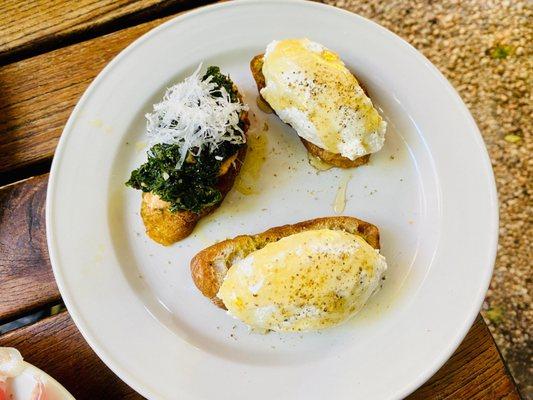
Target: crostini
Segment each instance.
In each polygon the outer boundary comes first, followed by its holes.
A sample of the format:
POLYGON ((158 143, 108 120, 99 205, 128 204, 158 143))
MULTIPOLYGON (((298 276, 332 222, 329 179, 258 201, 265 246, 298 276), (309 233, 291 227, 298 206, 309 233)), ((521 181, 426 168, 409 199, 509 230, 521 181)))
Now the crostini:
POLYGON ((237 88, 228 76, 221 74, 219 67, 211 66, 204 75, 200 75, 199 68, 182 82, 167 89, 163 101, 154 105, 153 113, 147 114, 147 133, 153 143, 148 152, 148 161, 132 172, 126 185, 142 191, 141 215, 148 236, 162 245, 169 245, 190 235, 199 220, 219 207, 224 198, 232 187, 246 154, 246 135, 249 125, 247 109, 237 88))
POLYGON ((261 331, 270 330, 284 332, 304 331, 322 329, 340 324, 359 311, 379 285, 387 267, 385 259, 379 252, 379 232, 378 227, 350 216, 320 218, 270 229, 257 235, 244 235, 217 243, 199 252, 191 261, 192 278, 199 290, 216 305, 227 310, 232 316, 241 320, 254 329, 261 331))
POLYGON ((318 43, 305 39, 288 39, 270 42, 264 54, 260 54, 251 59, 250 68, 258 89, 261 100, 273 109, 279 118, 293 128, 310 154, 335 167, 348 168, 356 167, 368 163, 371 154, 381 149, 385 139, 386 123, 376 109, 354 75, 350 72, 337 54, 318 43))

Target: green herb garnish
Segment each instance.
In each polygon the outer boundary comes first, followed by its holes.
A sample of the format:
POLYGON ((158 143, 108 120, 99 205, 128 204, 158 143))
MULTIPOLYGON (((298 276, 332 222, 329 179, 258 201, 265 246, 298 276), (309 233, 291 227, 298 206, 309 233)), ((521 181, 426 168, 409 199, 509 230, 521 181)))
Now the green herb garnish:
POLYGON ((240 146, 224 141, 214 152, 202 151, 199 156, 190 156, 180 169, 176 169, 176 163, 180 156, 179 145, 173 144, 155 144, 148 153, 148 161, 139 168, 133 171, 129 180, 126 185, 140 190, 158 195, 161 199, 170 203, 170 212, 187 210, 199 213, 206 207, 214 205, 221 201, 222 193, 215 187, 222 162, 237 151, 240 146))
MULTIPOLYGON (((207 78, 211 77, 211 82, 215 84, 219 88, 224 87, 230 96, 232 102, 237 102, 237 94, 233 87, 233 83, 228 76, 224 75, 220 72, 220 68, 217 66, 210 66, 202 78, 202 80, 206 80, 207 78)), ((212 95, 217 96, 216 93, 212 95)))
MULTIPOLYGON (((222 200, 222 194, 216 186, 219 179, 220 168, 224 161, 236 153, 242 145, 223 140, 215 147, 204 146, 190 149, 184 162, 180 166, 181 148, 181 143, 170 144, 162 143, 152 146, 148 152, 148 161, 133 171, 126 185, 144 192, 151 192, 170 204, 169 211, 190 211, 199 213, 207 207, 217 204, 222 200)), ((210 81, 216 85, 216 89, 224 88, 230 96, 231 102, 238 102, 238 97, 231 79, 221 73, 219 67, 211 66, 201 79, 205 80, 210 77, 210 81)), ((244 129, 244 122, 240 121, 238 125, 240 129, 244 129)), ((217 97, 222 96, 216 91, 210 95, 217 97)))

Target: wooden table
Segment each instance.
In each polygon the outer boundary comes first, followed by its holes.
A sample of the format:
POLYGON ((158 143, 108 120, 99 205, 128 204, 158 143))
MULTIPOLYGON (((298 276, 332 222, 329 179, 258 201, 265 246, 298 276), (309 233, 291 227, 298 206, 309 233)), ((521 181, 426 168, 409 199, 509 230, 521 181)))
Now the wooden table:
MULTIPOLYGON (((76 1, 52 0, 47 2, 4 0, 0 6, 0 324, 40 311, 62 302, 52 274, 45 238, 45 201, 49 167, 61 131, 73 107, 90 82, 113 57, 136 38, 180 12, 210 1, 178 0, 82 0, 76 1)), ((13 346, 19 349, 27 361, 46 371, 62 383, 77 399, 120 399, 141 398, 108 369, 89 347, 73 323, 67 310, 0 336, 0 346, 13 346)), ((463 343, 441 370, 409 399, 519 399, 516 387, 482 318, 478 317, 463 343)))

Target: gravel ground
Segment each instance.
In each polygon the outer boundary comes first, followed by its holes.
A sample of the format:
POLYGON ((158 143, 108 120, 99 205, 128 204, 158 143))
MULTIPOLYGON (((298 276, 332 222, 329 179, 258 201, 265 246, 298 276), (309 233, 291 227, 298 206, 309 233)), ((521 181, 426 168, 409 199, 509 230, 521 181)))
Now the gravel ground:
POLYGON ((493 278, 482 312, 509 367, 525 398, 533 398, 532 357, 533 344, 529 332, 533 318, 531 303, 531 238, 533 234, 531 193, 533 188, 531 176, 533 168, 531 135, 532 113, 531 89, 533 58, 533 17, 533 2, 525 0, 509 1, 479 0, 445 1, 387 0, 327 0, 323 2, 352 11, 375 21, 404 38, 418 49, 435 64, 454 85, 470 109, 481 131, 491 158, 498 188, 500 207, 500 230, 499 249, 493 278))

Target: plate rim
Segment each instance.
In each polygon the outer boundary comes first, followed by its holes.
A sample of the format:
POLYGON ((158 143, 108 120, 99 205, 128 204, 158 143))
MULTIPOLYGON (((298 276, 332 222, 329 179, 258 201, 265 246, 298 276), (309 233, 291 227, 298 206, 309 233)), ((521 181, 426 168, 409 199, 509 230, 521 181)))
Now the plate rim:
POLYGON ((115 56, 96 76, 79 99, 62 131, 51 166, 46 197, 46 234, 50 260, 55 280, 72 319, 83 337, 98 356, 118 377, 139 393, 148 398, 157 397, 133 377, 107 353, 98 339, 89 333, 88 326, 76 309, 74 297, 66 296, 67 290, 60 271, 55 237, 52 232, 52 211, 54 200, 53 194, 56 184, 56 177, 67 140, 73 129, 76 119, 80 116, 83 105, 104 79, 109 71, 132 51, 153 36, 172 25, 204 13, 216 12, 220 8, 238 7, 242 5, 273 3, 285 4, 295 3, 305 7, 321 8, 364 20, 378 30, 393 36, 407 49, 420 59, 451 95, 462 111, 463 116, 469 123, 483 162, 484 175, 489 181, 491 217, 490 225, 494 226, 491 248, 486 248, 490 261, 474 303, 464 324, 456 329, 456 336, 448 342, 449 346, 436 354, 433 364, 425 368, 425 373, 418 376, 418 378, 405 385, 403 391, 394 393, 398 398, 402 398, 414 392, 442 367, 465 338, 480 310, 492 277, 497 250, 499 231, 499 215, 498 198, 493 170, 488 152, 478 127, 468 108, 456 90, 436 66, 411 44, 393 32, 373 21, 358 14, 330 5, 304 0, 233 0, 233 1, 201 6, 192 10, 188 10, 153 28, 136 39, 115 56))

